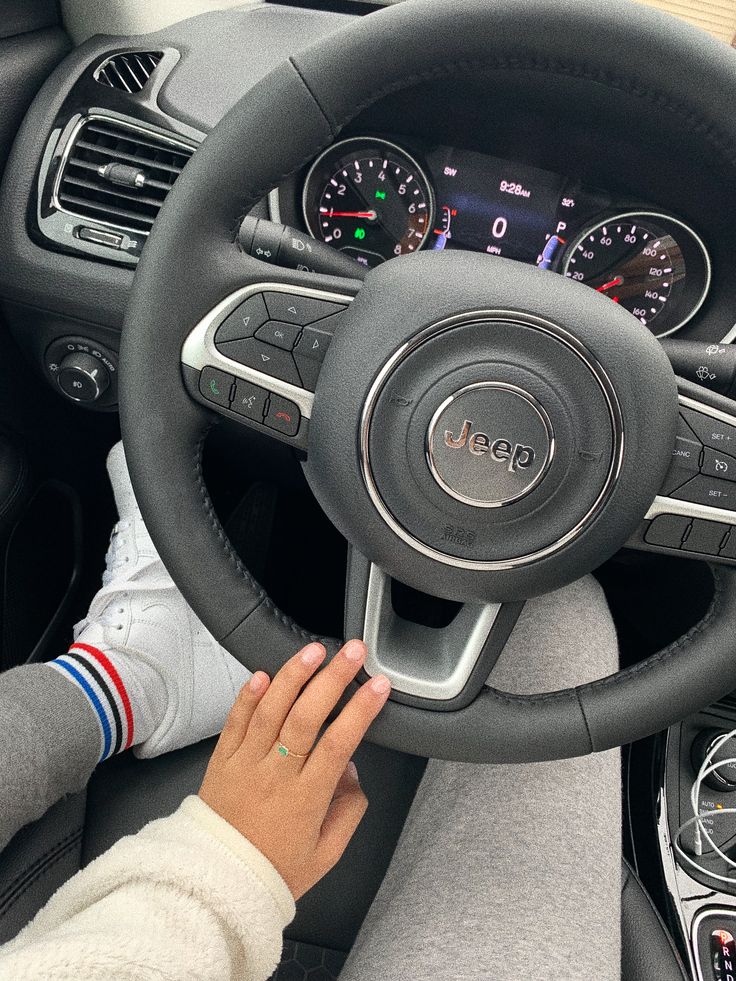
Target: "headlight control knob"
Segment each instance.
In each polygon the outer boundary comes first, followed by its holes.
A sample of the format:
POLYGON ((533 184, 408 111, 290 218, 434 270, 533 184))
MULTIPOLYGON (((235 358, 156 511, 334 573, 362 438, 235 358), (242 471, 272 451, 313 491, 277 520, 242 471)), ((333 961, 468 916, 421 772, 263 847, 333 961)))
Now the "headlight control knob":
POLYGON ((110 382, 110 375, 104 364, 97 358, 90 354, 82 352, 75 352, 67 355, 59 365, 56 377, 58 385, 67 397, 77 402, 91 403, 97 401, 109 386, 110 382))
MULTIPOLYGON (((712 772, 703 782, 707 786, 722 793, 730 793, 736 791, 736 763, 725 764, 712 772)), ((707 729, 701 731, 696 737, 692 745, 692 760, 694 768, 697 772, 717 739, 726 734, 724 730, 707 729)), ((722 747, 715 753, 712 763, 736 757, 736 737, 726 741, 722 747)))

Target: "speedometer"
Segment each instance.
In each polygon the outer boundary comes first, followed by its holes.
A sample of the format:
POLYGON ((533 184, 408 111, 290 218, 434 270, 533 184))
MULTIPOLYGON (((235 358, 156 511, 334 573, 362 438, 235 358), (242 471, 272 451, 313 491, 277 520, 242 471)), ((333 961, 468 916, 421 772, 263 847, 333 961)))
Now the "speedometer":
POLYGON ((434 207, 432 189, 423 169, 405 150, 383 139, 355 138, 331 146, 315 161, 306 178, 303 193, 303 208, 306 225, 313 236, 345 252, 363 265, 374 266, 392 257, 417 251, 424 243, 432 227, 434 207))
POLYGON ((571 245, 564 261, 562 271, 568 277, 586 284, 625 308, 658 337, 673 333, 690 320, 704 302, 710 283, 710 260, 702 241, 691 228, 673 217, 652 212, 631 212, 610 217, 585 230, 571 245))

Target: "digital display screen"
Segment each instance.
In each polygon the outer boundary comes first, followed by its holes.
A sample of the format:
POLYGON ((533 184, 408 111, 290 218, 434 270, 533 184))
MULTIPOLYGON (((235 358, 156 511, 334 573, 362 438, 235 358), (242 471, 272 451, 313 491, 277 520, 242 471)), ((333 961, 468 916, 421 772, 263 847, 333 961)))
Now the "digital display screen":
POLYGON ((436 218, 427 247, 436 250, 453 248, 485 252, 548 268, 557 253, 567 242, 567 231, 607 205, 607 197, 583 190, 579 183, 547 170, 516 163, 471 151, 444 147, 427 156, 436 195, 436 218))

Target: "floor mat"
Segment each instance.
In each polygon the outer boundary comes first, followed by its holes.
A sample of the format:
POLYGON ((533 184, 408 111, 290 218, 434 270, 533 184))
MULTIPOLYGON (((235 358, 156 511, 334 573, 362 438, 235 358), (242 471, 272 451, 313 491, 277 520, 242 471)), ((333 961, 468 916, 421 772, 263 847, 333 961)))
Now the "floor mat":
POLYGON ((346 953, 306 943, 285 940, 281 963, 269 981, 336 981, 347 957, 346 953))

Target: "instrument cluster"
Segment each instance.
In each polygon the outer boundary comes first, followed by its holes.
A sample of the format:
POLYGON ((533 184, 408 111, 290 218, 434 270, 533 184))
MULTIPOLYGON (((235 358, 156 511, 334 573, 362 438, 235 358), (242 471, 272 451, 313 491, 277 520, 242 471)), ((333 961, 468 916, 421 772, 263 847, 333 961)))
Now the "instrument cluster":
POLYGON ((305 178, 302 194, 303 218, 311 235, 344 252, 369 268, 396 256, 423 249, 438 250, 458 248, 507 257, 576 279, 619 303, 658 337, 675 333, 695 315, 706 299, 711 279, 711 262, 705 245, 697 233, 681 219, 663 212, 617 207, 610 194, 568 176, 473 151, 444 146, 430 148, 420 159, 394 142, 378 137, 353 137, 330 146, 314 161, 305 178))

